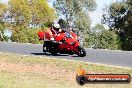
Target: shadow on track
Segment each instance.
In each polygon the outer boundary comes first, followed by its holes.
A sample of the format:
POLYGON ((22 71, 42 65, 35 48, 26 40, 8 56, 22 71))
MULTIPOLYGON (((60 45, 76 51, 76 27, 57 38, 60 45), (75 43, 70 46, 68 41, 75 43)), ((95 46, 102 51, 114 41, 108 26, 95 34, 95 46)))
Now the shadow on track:
MULTIPOLYGON (((32 53, 30 54, 37 55, 42 55, 49 56, 53 56, 49 53, 32 53)), ((55 55, 58 56, 70 56, 66 54, 57 54, 59 55, 55 55)))
POLYGON ((37 55, 42 55, 51 56, 51 54, 47 53, 32 53, 30 54, 37 55))

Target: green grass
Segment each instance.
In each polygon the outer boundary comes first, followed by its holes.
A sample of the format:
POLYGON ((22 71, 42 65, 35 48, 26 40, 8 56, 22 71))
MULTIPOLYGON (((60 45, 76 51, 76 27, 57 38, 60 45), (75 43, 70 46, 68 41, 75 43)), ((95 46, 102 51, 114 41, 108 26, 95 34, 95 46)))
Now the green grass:
MULTIPOLYGON (((111 73, 120 74, 118 73, 130 74, 132 77, 132 69, 120 68, 108 66, 100 65, 96 64, 79 62, 75 61, 69 61, 57 59, 47 58, 49 57, 32 56, 28 56, 18 55, 12 54, 0 53, 0 88, 80 88, 80 86, 80 85, 77 84, 75 79, 76 71, 79 65, 81 65, 86 69, 87 73, 91 73, 106 74, 111 73)), ((86 84, 83 86, 81 86, 83 88, 117 88, 117 86, 120 88, 132 88, 132 83, 128 84, 86 84)))

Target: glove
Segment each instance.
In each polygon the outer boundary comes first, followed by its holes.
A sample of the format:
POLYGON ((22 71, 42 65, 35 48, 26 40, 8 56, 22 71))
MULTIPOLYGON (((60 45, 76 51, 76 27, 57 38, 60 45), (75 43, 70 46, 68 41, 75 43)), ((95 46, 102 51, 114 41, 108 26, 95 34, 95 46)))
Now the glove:
POLYGON ((52 41, 56 40, 54 38, 50 38, 51 42, 52 41))

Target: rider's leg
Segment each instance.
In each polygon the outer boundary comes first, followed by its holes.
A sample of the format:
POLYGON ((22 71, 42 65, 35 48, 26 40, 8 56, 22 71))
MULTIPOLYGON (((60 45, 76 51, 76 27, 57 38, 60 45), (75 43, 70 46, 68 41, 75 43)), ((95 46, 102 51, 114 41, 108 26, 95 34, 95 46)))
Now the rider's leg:
POLYGON ((51 44, 50 41, 44 41, 43 48, 43 52, 46 52, 48 46, 51 44))

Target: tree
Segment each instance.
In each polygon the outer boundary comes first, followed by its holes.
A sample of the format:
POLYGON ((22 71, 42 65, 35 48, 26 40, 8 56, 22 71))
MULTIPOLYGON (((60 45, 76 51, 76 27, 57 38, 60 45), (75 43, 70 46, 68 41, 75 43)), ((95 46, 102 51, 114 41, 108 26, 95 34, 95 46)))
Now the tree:
POLYGON ((32 16, 31 14, 32 18, 31 23, 37 25, 41 25, 48 22, 49 24, 49 22, 53 22, 53 21, 57 16, 54 9, 50 7, 47 1, 48 0, 30 0, 30 7, 32 14, 32 16))
POLYGON ((9 3, 9 14, 8 14, 11 19, 12 19, 11 26, 13 23, 13 27, 17 25, 18 26, 22 26, 26 28, 27 27, 30 25, 33 27, 42 27, 40 26, 44 24, 42 23, 50 22, 54 21, 53 20, 56 16, 54 9, 49 6, 46 0, 20 0, 22 1, 18 0, 10 0, 9 3))
POLYGON ((0 4, 0 41, 7 41, 7 37, 4 35, 5 26, 5 22, 3 21, 3 17, 5 12, 7 8, 7 6, 5 4, 1 3, 0 4))
POLYGON ((57 12, 59 16, 64 16, 65 19, 66 17, 67 23, 73 23, 78 30, 76 31, 82 31, 83 33, 87 33, 87 32, 90 28, 90 19, 88 13, 90 11, 91 11, 95 10, 96 6, 96 4, 94 0, 56 0, 53 5, 56 9, 56 13, 57 12))
POLYGON ((54 6, 56 9, 58 14, 61 15, 59 14, 64 15, 65 15, 65 17, 69 16, 67 17, 73 17, 71 16, 75 17, 75 16, 80 14, 80 12, 84 11, 82 12, 87 11, 93 11, 95 9, 96 5, 94 0, 56 0, 53 5, 54 5, 54 6))
POLYGON ((36 40, 37 36, 35 33, 35 32, 37 33, 36 29, 38 28, 41 29, 45 30, 49 23, 50 24, 53 20, 55 17, 56 19, 56 15, 55 10, 48 5, 47 0, 9 0, 9 7, 7 11, 8 16, 7 16, 9 21, 7 23, 12 30, 13 32, 11 39, 12 41, 17 42, 25 42, 34 43, 30 41, 39 42, 36 40), (32 38, 34 37, 35 39, 33 40, 32 38), (32 31, 29 29, 33 29, 32 31), (36 37, 33 36, 36 35, 36 37), (9 20, 10 19, 12 20, 9 20))
POLYGON ((37 32, 41 30, 42 29, 24 29, 26 28, 22 29, 20 30, 22 31, 16 32, 15 31, 11 37, 11 39, 13 42, 26 43, 30 43, 34 44, 38 43, 42 43, 42 41, 39 41, 39 39, 37 33, 37 32))
POLYGON ((8 11, 9 9, 9 14, 8 14, 11 19, 12 19, 11 22, 12 20, 11 25, 16 26, 22 26, 26 28, 28 25, 31 19, 31 11, 29 5, 28 0, 9 0, 9 6, 8 11))
POLYGON ((116 29, 118 30, 114 30, 117 32, 123 30, 119 28, 126 26, 125 25, 124 23, 125 17, 124 19, 126 11, 125 6, 126 5, 122 2, 116 2, 111 4, 110 3, 110 7, 109 5, 106 9, 105 8, 106 12, 103 16, 103 18, 102 22, 106 24, 112 29, 116 29))
POLYGON ((113 32, 114 31, 106 30, 103 25, 99 24, 96 25, 96 26, 92 28, 90 35, 90 44, 92 48, 107 49, 118 49, 119 48, 118 35, 113 32))
POLYGON ((108 6, 104 15, 103 14, 103 18, 102 22, 106 24, 110 27, 110 29, 115 31, 120 37, 121 47, 124 50, 132 50, 132 14, 131 16, 132 12, 132 2, 131 0, 127 0, 125 1, 117 2, 113 3, 108 6))
POLYGON ((37 43, 38 41, 37 33, 39 28, 39 30, 43 29, 44 30, 52 22, 55 17, 56 19, 56 14, 54 9, 49 6, 47 0, 9 0, 8 6, 7 6, 4 4, 0 3, 0 39, 1 41, 5 40, 5 36, 4 33, 5 29, 8 29, 12 31, 11 41, 12 40, 14 42, 22 42, 37 43))

